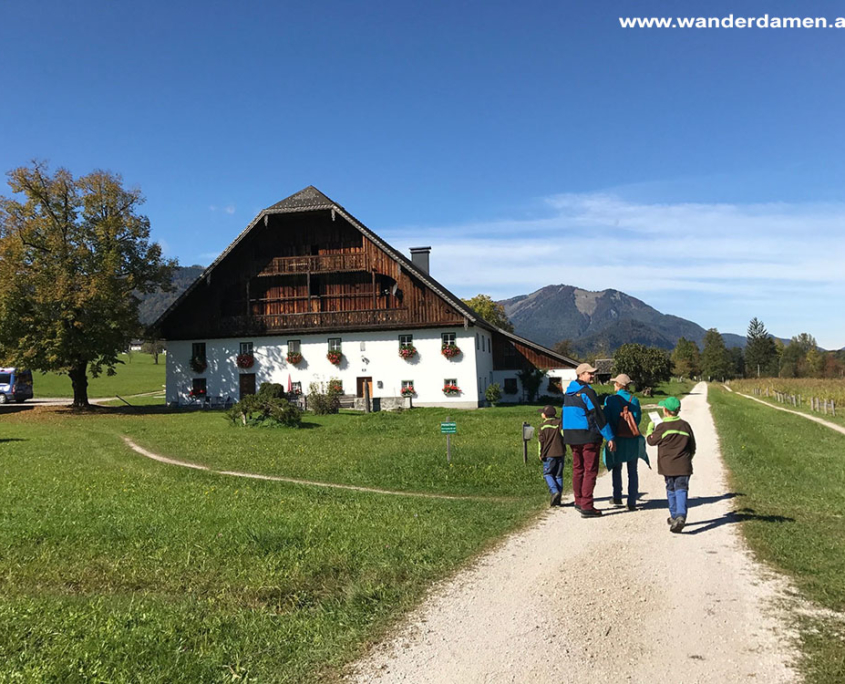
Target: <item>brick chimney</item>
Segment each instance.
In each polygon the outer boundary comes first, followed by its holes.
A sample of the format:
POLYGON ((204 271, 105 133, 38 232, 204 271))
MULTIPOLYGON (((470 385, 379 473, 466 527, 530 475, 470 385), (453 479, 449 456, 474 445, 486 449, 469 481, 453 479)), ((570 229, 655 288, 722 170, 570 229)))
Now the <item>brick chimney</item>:
POLYGON ((430 245, 425 247, 414 247, 410 248, 411 256, 411 260, 414 265, 425 274, 429 274, 429 258, 431 249, 430 245))

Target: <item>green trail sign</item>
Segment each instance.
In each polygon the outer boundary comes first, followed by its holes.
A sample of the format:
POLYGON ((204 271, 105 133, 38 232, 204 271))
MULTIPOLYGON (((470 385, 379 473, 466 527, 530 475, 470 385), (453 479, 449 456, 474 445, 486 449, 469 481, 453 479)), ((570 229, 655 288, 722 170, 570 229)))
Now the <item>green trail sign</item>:
POLYGON ((456 422, 440 422, 441 434, 457 434, 457 427, 456 422))

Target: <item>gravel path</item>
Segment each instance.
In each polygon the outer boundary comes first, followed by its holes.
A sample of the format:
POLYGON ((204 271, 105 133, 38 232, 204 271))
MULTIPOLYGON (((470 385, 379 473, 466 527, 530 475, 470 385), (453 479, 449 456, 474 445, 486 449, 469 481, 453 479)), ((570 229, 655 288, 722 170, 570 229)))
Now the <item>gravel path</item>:
MULTIPOLYGON (((789 587, 752 560, 729 513, 735 503, 728 487, 703 383, 683 403, 682 415, 693 425, 698 441, 689 523, 681 536, 669 533, 663 479, 641 464, 642 510, 606 509, 611 478, 601 477, 595 492, 607 515, 599 519, 582 519, 571 506, 550 511, 535 527, 513 536, 465 572, 438 588, 391 640, 374 648, 369 657, 353 666, 349 682, 530 683, 589 681, 605 682, 798 682, 791 665, 796 657, 794 635, 784 626, 779 599, 789 587)), ((538 477, 538 497, 544 487, 538 477)))

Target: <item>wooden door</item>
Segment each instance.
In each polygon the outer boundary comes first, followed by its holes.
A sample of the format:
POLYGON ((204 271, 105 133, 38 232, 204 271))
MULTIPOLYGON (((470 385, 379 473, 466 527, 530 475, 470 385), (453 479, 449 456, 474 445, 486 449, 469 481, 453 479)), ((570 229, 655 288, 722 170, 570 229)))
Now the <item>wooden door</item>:
POLYGON ((373 386, 371 377, 357 377, 356 397, 362 398, 365 396, 364 391, 365 385, 368 386, 369 391, 369 395, 372 399, 373 393, 373 386))
POLYGON ((256 392, 256 381, 254 373, 246 373, 239 376, 239 383, 240 397, 241 399, 247 395, 254 395, 256 392))

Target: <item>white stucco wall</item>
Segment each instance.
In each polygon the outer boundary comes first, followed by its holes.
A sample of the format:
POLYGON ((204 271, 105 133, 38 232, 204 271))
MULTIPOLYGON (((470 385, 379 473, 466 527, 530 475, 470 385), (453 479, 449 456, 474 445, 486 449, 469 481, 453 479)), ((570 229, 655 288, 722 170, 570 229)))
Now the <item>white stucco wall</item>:
MULTIPOLYGON (((374 397, 399 397, 402 380, 412 380, 416 391, 413 403, 419 406, 452 406, 456 408, 473 408, 479 405, 478 377, 490 381, 492 370, 492 353, 476 351, 475 328, 460 328, 366 332, 334 334, 303 335, 182 341, 168 341, 166 395, 168 403, 187 403, 193 377, 206 377, 208 396, 230 397, 234 402, 239 399, 239 374, 256 373, 256 389, 263 382, 276 382, 286 387, 289 374, 292 382, 301 382, 305 394, 311 382, 324 382, 333 377, 341 379, 345 394, 356 394, 357 377, 372 377, 374 397), (193 342, 205 342, 208 367, 202 374, 195 374, 189 366, 193 342), (251 369, 239 369, 235 362, 241 342, 252 342, 256 361, 251 369), (441 355, 441 333, 455 332, 456 343, 463 353, 451 360, 441 355), (399 334, 411 334, 418 354, 408 362, 399 356, 399 334), (343 357, 340 366, 334 366, 327 360, 328 338, 341 337, 343 357), (299 340, 303 361, 295 366, 287 364, 288 341, 292 339, 299 340), (462 392, 458 397, 446 397, 441 390, 445 379, 455 379, 462 392)), ((486 338, 485 350, 489 349, 489 333, 486 338)))
MULTIPOLYGON (((522 384, 516 370, 500 370, 498 371, 491 371, 493 382, 499 383, 503 390, 502 399, 502 403, 516 403, 522 401, 523 395, 523 391, 522 384), (509 395, 504 393, 505 379, 512 378, 516 379, 518 389, 517 394, 513 394, 509 395)), ((539 389, 538 396, 546 395, 555 396, 561 396, 550 393, 548 389, 548 378, 555 377, 561 378, 561 386, 564 391, 571 381, 576 379, 575 369, 569 368, 557 368, 555 369, 549 369, 546 376, 543 380, 539 389)))

